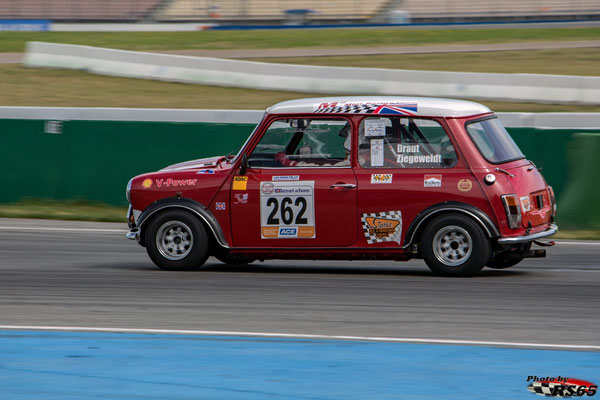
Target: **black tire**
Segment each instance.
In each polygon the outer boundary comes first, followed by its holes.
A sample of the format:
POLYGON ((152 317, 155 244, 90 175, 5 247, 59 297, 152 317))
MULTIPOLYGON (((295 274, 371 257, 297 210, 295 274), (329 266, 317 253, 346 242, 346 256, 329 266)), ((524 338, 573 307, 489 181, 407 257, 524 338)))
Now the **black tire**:
POLYGON ((230 254, 225 254, 224 252, 220 252, 220 253, 214 255, 218 260, 225 264, 232 265, 246 265, 251 263, 255 261, 255 259, 247 258, 247 257, 228 255, 230 254))
POLYGON ((194 270, 200 268, 205 262, 208 257, 209 249, 209 240, 206 230, 200 221, 187 211, 177 210, 170 210, 160 214, 151 221, 145 236, 145 246, 151 259, 161 270, 194 270))
POLYGON ((447 214, 436 218, 426 226, 421 237, 421 251, 424 259, 429 268, 437 275, 450 276, 468 276, 473 275, 480 271, 488 262, 491 251, 490 242, 478 224, 470 218, 457 214, 447 214))
MULTIPOLYGON (((516 265, 522 261, 524 257, 516 255, 516 256, 508 252, 493 256, 487 263, 486 266, 490 268, 497 269, 504 269, 512 267, 516 265)), ((531 247, 531 243, 528 243, 521 248, 521 251, 528 251, 531 247)))

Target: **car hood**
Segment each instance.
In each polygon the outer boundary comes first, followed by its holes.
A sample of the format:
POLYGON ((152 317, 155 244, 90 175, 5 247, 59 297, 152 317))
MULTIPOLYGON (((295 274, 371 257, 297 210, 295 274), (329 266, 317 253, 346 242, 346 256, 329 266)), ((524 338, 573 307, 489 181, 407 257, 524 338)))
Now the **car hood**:
POLYGON ((204 168, 202 169, 216 168, 218 160, 222 158, 222 156, 218 156, 214 157, 203 158, 175 164, 166 167, 160 170, 163 171, 177 171, 184 170, 197 169, 204 168))

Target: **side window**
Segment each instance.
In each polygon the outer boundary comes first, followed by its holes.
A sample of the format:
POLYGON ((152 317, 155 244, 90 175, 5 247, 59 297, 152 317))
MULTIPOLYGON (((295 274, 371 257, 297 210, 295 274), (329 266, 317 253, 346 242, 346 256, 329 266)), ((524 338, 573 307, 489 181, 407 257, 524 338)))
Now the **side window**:
POLYGON ((350 166, 351 136, 350 124, 347 120, 340 118, 338 119, 282 119, 273 121, 248 159, 250 167, 316 167, 339 166, 350 166))
POLYGON ((434 120, 400 117, 379 118, 367 117, 361 121, 359 132, 359 143, 358 160, 360 165, 365 168, 450 168, 455 166, 458 160, 456 152, 446 132, 440 124, 434 120))

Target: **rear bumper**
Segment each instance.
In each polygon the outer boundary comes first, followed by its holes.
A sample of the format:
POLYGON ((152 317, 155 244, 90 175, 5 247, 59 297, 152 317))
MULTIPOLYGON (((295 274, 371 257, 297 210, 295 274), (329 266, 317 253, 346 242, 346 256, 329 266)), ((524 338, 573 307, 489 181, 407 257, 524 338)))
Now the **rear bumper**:
POLYGON ((536 233, 528 235, 519 236, 513 237, 500 237, 498 240, 498 244, 504 245, 507 244, 513 244, 530 242, 548 237, 554 235, 558 230, 557 224, 551 224, 549 228, 541 232, 536 233))

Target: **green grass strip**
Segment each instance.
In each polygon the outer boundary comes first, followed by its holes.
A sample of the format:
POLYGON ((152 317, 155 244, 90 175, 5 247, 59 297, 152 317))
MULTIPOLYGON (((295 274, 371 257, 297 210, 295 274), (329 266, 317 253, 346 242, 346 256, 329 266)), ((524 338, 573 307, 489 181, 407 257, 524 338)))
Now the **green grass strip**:
POLYGON ((23 52, 27 41, 40 41, 86 45, 112 48, 138 50, 222 49, 260 49, 314 47, 364 47, 415 45, 499 43, 508 42, 582 40, 597 40, 600 36, 600 28, 564 28, 548 29, 530 28, 508 29, 487 29, 333 29, 297 30, 213 31, 177 32, 0 32, 0 52, 23 52))

